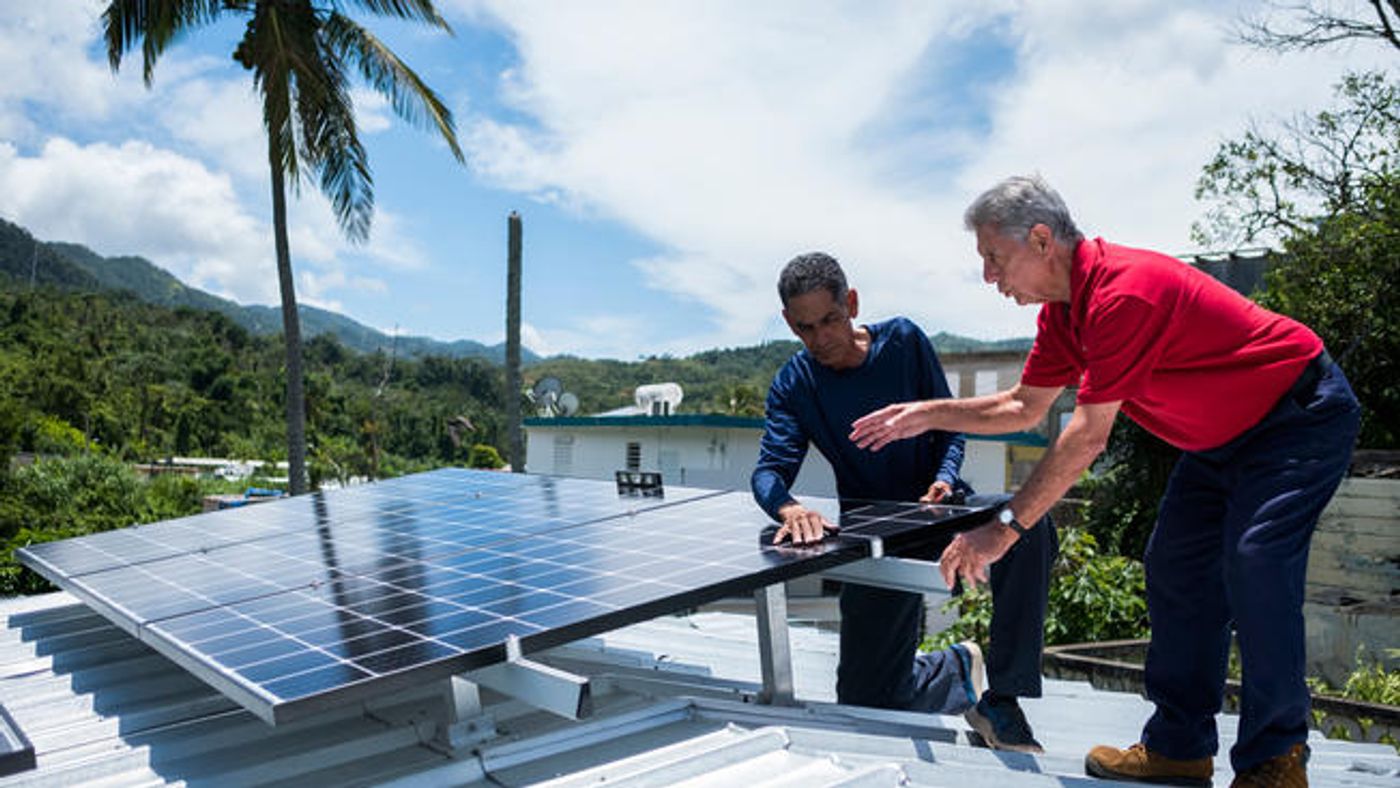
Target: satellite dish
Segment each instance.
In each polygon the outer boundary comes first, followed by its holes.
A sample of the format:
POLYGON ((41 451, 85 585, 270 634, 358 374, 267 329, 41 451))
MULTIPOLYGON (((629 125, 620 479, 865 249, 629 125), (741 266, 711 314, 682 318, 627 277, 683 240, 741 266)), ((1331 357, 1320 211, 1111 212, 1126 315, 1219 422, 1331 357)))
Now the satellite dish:
POLYGON ((564 392, 559 396, 558 403, 558 407, 562 416, 570 416, 576 413, 579 407, 579 401, 576 395, 571 392, 564 392))
POLYGON ((546 418, 556 416, 559 409, 558 402, 559 396, 563 391, 563 386, 557 377, 547 376, 541 378, 535 383, 530 392, 529 397, 535 405, 540 416, 546 418))
POLYGON ((579 401, 576 395, 565 391, 562 383, 557 377, 547 376, 537 380, 528 395, 529 399, 534 403, 540 416, 544 418, 550 418, 561 415, 568 416, 578 411, 579 401))

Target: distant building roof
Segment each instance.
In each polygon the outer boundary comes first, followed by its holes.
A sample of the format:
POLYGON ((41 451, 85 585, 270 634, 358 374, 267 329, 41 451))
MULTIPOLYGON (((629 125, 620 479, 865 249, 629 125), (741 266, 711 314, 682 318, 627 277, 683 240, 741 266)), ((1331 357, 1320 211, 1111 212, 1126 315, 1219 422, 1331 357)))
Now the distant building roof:
POLYGON ((626 413, 619 413, 628 409, 623 408, 594 416, 584 416, 541 418, 529 418, 524 420, 525 426, 583 427, 621 427, 636 426, 659 427, 693 427, 742 428, 763 429, 764 423, 763 418, 733 416, 721 414, 675 414, 660 416, 626 413))
POLYGON ((1249 296, 1264 287, 1266 272, 1277 263, 1279 256, 1274 250, 1260 247, 1216 252, 1203 252, 1177 256, 1182 260, 1202 270, 1243 295, 1249 296))
MULTIPOLYGON (((610 427, 687 427, 730 428, 762 430, 765 423, 764 418, 732 416, 721 414, 674 414, 667 416, 635 415, 615 415, 617 410, 594 416, 584 416, 541 418, 526 418, 523 423, 528 427, 582 427, 587 428, 610 427)), ((967 435, 967 439, 1011 443, 1030 446, 1048 446, 1046 437, 1034 432, 1022 431, 992 435, 967 435)))

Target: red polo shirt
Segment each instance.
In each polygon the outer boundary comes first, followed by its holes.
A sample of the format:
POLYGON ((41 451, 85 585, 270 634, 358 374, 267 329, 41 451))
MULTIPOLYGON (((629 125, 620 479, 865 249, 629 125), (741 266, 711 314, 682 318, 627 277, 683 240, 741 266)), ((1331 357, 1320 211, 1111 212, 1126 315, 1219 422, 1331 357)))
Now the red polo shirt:
POLYGON ((1221 446, 1260 421, 1298 377, 1310 359, 1322 352, 1322 341, 1306 326, 1259 306, 1213 278, 1176 258, 1096 240, 1080 242, 1072 262, 1070 303, 1046 303, 1039 314, 1037 335, 1020 382, 1045 388, 1079 384, 1078 403, 1089 404, 1123 401, 1122 410, 1144 428, 1179 448, 1195 452, 1221 446))

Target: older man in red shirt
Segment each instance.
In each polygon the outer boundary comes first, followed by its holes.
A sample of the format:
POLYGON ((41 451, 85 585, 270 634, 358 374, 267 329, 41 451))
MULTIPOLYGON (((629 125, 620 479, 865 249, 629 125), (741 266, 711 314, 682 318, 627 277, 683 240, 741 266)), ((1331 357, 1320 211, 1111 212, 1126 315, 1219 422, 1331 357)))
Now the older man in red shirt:
POLYGON ((1167 487, 1145 557, 1152 638, 1146 665, 1146 694, 1157 706, 1138 743, 1126 749, 1098 746, 1086 757, 1086 771, 1095 776, 1185 785, 1210 785, 1232 624, 1238 638, 1243 669, 1241 721, 1231 760, 1237 786, 1306 786, 1308 693, 1304 680, 1303 592, 1309 541, 1319 515, 1342 479, 1359 426, 1359 407, 1343 374, 1308 327, 1258 306, 1202 272, 1168 256, 1082 237, 1061 197, 1038 177, 1009 178, 977 198, 964 215, 984 262, 984 279, 1021 304, 1041 304, 1036 339, 1018 386, 994 395, 894 404, 856 420, 850 439, 870 450, 932 430, 991 433, 1028 429, 1040 422, 1063 386, 1080 387, 1072 419, 1025 484, 990 524, 956 537, 940 559, 945 579, 986 580, 986 569, 1058 500, 1103 451, 1119 409, 1153 433, 1184 450, 1167 487))

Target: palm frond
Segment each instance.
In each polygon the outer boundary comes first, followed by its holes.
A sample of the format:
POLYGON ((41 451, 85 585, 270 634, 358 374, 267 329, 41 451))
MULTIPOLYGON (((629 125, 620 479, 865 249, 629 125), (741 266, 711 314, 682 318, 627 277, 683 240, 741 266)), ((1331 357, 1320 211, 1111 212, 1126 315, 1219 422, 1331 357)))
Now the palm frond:
POLYGON ((285 172, 294 191, 299 190, 300 172, 293 107, 295 88, 292 81, 292 73, 296 57, 291 53, 296 37, 293 31, 298 26, 294 20, 286 18, 274 4, 258 4, 241 40, 235 50, 234 58, 252 73, 255 90, 262 96, 264 125, 268 135, 270 164, 285 172))
POLYGON ((451 113, 432 89, 393 52, 369 31, 344 15, 332 12, 324 22, 324 30, 333 58, 358 65, 362 76, 370 86, 387 98, 397 115, 412 124, 424 128, 436 128, 459 162, 464 158, 455 134, 455 126, 451 113))
POLYGON ((111 0, 102 14, 104 37, 107 44, 109 64, 114 72, 118 71, 123 55, 140 41, 143 55, 143 79, 148 86, 152 83, 155 64, 165 49, 182 35, 192 29, 214 21, 225 8, 223 0, 111 0))
POLYGON ((296 89, 296 114, 302 154, 310 166, 319 171, 321 190, 331 201, 339 223, 350 240, 358 243, 368 240, 374 206, 372 177, 366 152, 358 137, 348 83, 341 61, 333 57, 319 57, 308 71, 295 71, 296 89))
POLYGON ((349 4, 356 6, 374 15, 392 17, 425 23, 451 33, 451 29, 445 19, 439 14, 431 0, 348 0, 349 4))
POLYGON ((305 144, 312 152, 309 160, 314 161, 320 173, 320 188, 332 202, 339 224, 352 242, 362 243, 368 240, 374 209, 373 181, 366 151, 358 138, 348 93, 343 93, 338 111, 327 111, 325 104, 309 106, 307 112, 299 116, 305 144))

